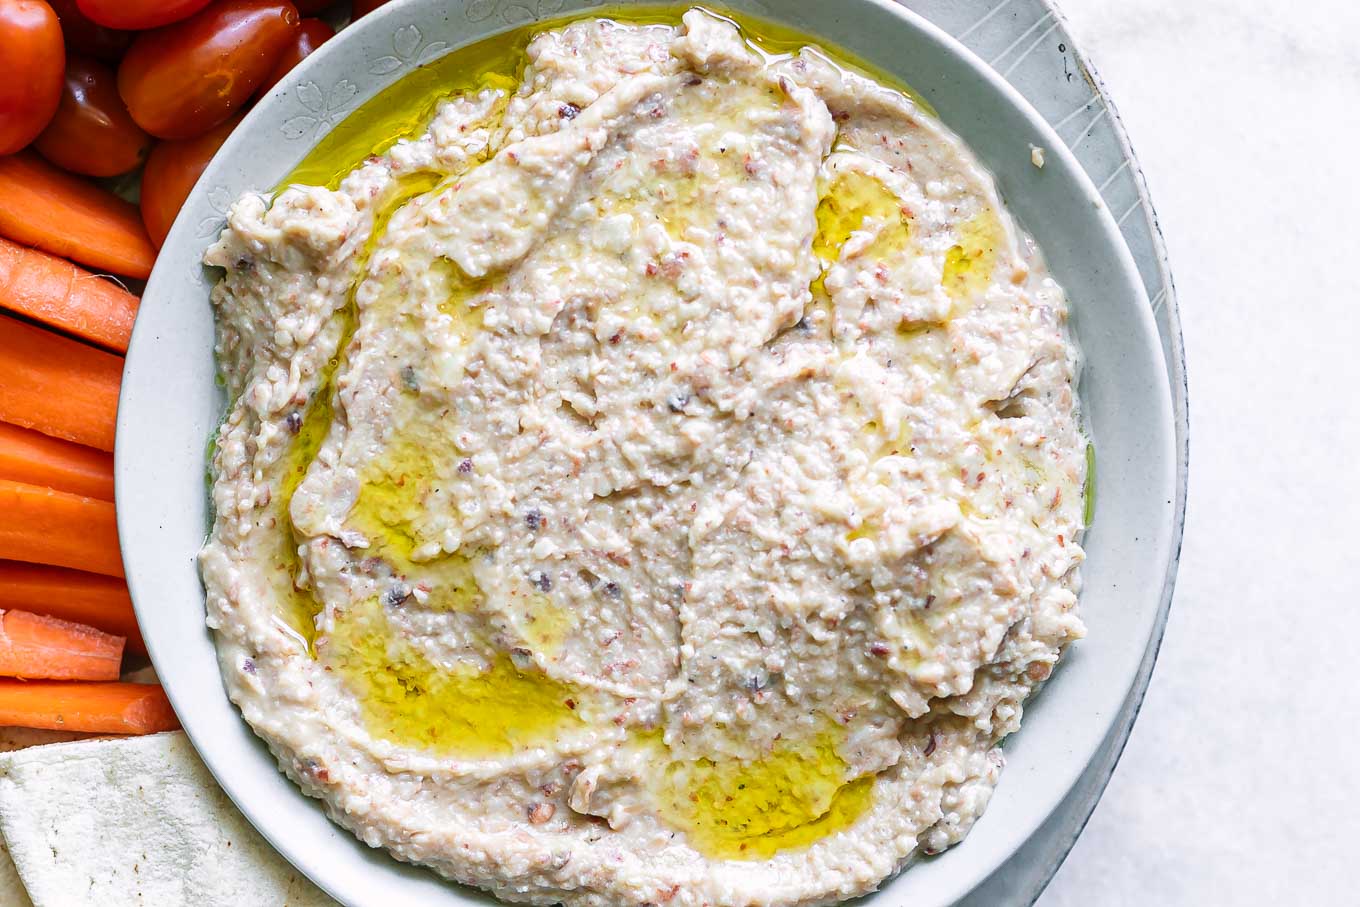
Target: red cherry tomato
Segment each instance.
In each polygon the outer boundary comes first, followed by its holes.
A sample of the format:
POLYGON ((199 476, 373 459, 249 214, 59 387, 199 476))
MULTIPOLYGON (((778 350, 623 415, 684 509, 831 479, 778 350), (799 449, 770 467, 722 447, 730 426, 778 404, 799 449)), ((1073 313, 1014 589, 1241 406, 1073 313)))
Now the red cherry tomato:
POLYGON ((65 56, 60 25, 55 12, 44 0, 0 0, 0 57, 4 58, 0 71, 0 154, 10 154, 23 148, 42 131, 55 113, 61 97, 65 56))
POLYGON ((212 0, 75 0, 86 17, 96 23, 110 28, 128 30, 144 30, 169 24, 187 18, 206 6, 212 0))
POLYGON ((353 0, 352 9, 352 20, 356 20, 369 13, 388 2, 390 0, 353 0))
POLYGON ((287 0, 222 0, 184 21, 139 35, 118 69, 118 89, 134 120, 149 133, 166 139, 184 139, 203 134, 239 109, 271 72, 278 58, 293 39, 300 23, 296 10, 287 0))
POLYGON ((47 0, 59 19, 66 46, 72 51, 111 63, 118 62, 135 36, 129 32, 110 29, 93 22, 81 12, 75 0, 47 0))
POLYGON ((157 249, 161 246, 186 198, 216 152, 240 122, 245 113, 240 113, 204 134, 192 139, 159 142, 150 154, 142 174, 140 205, 143 223, 157 249))
POLYGON ((334 29, 327 23, 319 19, 309 18, 302 21, 293 41, 283 52, 270 75, 266 78, 260 90, 261 96, 273 88, 288 72, 325 42, 335 35, 334 29))
POLYGON ((127 172, 142 163, 150 149, 152 139, 131 119, 118 93, 114 71, 103 64, 88 58, 73 56, 67 59, 64 89, 56 114, 34 143, 35 149, 49 161, 71 172, 92 176, 107 177, 127 172))

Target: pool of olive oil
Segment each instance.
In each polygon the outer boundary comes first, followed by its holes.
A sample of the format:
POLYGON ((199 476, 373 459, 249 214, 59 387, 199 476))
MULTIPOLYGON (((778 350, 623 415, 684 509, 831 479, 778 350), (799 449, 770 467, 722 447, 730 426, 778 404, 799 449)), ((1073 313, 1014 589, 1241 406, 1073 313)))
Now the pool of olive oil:
MULTIPOLYGON (((872 803, 873 777, 849 778, 849 768, 836 749, 839 734, 830 728, 804 740, 781 740, 768 755, 752 760, 725 758, 667 762, 651 783, 661 819, 686 832, 692 847, 715 859, 767 859, 780 851, 804 847, 852 825, 872 803)), ((656 735, 652 735, 653 746, 664 747, 656 735)))

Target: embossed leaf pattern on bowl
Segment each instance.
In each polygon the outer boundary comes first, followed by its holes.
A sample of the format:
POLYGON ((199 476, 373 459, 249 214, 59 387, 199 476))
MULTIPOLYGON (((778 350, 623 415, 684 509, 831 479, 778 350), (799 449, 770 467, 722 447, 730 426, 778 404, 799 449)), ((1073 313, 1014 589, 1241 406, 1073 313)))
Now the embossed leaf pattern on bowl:
POLYGON ((396 29, 393 34, 391 44, 394 53, 379 57, 370 64, 368 71, 374 75, 385 75, 396 72, 404 67, 413 67, 430 62, 448 50, 448 43, 441 41, 425 42, 422 33, 415 24, 406 24, 396 29))
POLYGON ((208 191, 206 198, 209 205, 215 214, 209 217, 203 218, 199 223, 197 233, 198 237, 207 237, 214 236, 224 227, 227 213, 234 201, 232 193, 223 186, 217 186, 208 191))
POLYGON ((357 85, 343 78, 327 90, 310 80, 299 83, 294 90, 294 97, 307 112, 284 119, 279 129, 288 140, 297 140, 308 136, 318 138, 321 131, 339 121, 347 113, 358 91, 357 85))
MULTIPOLYGON (((469 21, 475 23, 482 22, 497 16, 508 25, 516 25, 554 15, 565 7, 565 0, 536 0, 532 2, 524 0, 470 0, 465 7, 465 15, 469 21)), ((578 6, 587 7, 596 7, 604 4, 607 0, 585 0, 578 6)))

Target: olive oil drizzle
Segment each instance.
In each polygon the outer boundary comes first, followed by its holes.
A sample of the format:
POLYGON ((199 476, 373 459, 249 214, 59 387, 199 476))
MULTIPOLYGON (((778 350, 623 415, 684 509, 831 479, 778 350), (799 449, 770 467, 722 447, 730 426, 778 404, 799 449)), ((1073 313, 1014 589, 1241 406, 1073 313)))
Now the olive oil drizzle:
POLYGON ((494 654, 485 666, 461 661, 450 667, 437 664, 393 628, 380 601, 370 599, 340 615, 323 648, 323 658, 356 694, 366 727, 376 738, 441 754, 473 759, 507 756, 526 747, 547 744, 583 724, 577 708, 583 697, 579 691, 536 670, 522 670, 504 654, 494 654))
POLYGON ((660 817, 669 824, 685 831, 691 845, 708 856, 720 859, 767 859, 777 852, 804 847, 851 826, 872 804, 874 776, 850 777, 850 769, 837 751, 837 741, 844 736, 833 727, 801 741, 782 740, 763 758, 748 760, 728 758, 667 761, 651 784, 660 817))
POLYGON ((314 592, 300 584, 302 563, 297 549, 303 541, 292 522, 291 501, 328 435, 334 414, 337 375, 341 371, 358 321, 356 293, 367 272, 369 259, 380 241, 393 214, 413 198, 428 191, 443 175, 422 171, 399 178, 375 212, 371 230, 356 258, 355 274, 344 303, 335 316, 341 327, 334 353, 322 367, 317 386, 310 396, 294 439, 285 454, 275 517, 282 530, 279 562, 286 579, 282 617, 287 627, 305 646, 309 654, 315 657, 316 619, 323 609, 314 592))

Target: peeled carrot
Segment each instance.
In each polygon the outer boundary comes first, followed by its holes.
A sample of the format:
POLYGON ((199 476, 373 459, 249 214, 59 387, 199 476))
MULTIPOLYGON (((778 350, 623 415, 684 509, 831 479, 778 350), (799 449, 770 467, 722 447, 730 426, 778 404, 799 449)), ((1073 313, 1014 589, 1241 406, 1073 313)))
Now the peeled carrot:
POLYGON ((5 423, 0 421, 0 478, 49 487, 76 494, 110 501, 114 500, 113 462, 110 454, 5 423))
POLYGON ((0 561, 0 608, 25 610, 87 625, 127 639, 127 649, 140 654, 146 653, 126 584, 117 578, 45 565, 0 561))
POLYGON ((24 611, 0 611, 0 675, 25 679, 112 681, 119 677, 125 640, 84 625, 24 611))
POLYGON ((157 684, 0 680, 0 726, 9 726, 117 734, 146 734, 178 728, 179 723, 161 686, 157 684))
POLYGON ((16 244, 0 237, 0 306, 90 341, 126 353, 139 299, 112 281, 91 273, 49 253, 16 244))
POLYGON ((0 479, 0 558, 81 569, 106 575, 122 577, 123 571, 113 503, 58 491, 48 488, 0 479))
POLYGON ((29 151, 0 157, 0 234, 23 245, 38 247, 61 257, 126 276, 142 278, 149 276, 156 254, 135 206, 90 182, 60 171, 29 151))
POLYGON ((0 420, 105 451, 113 451, 117 406, 123 358, 0 314, 0 420))

